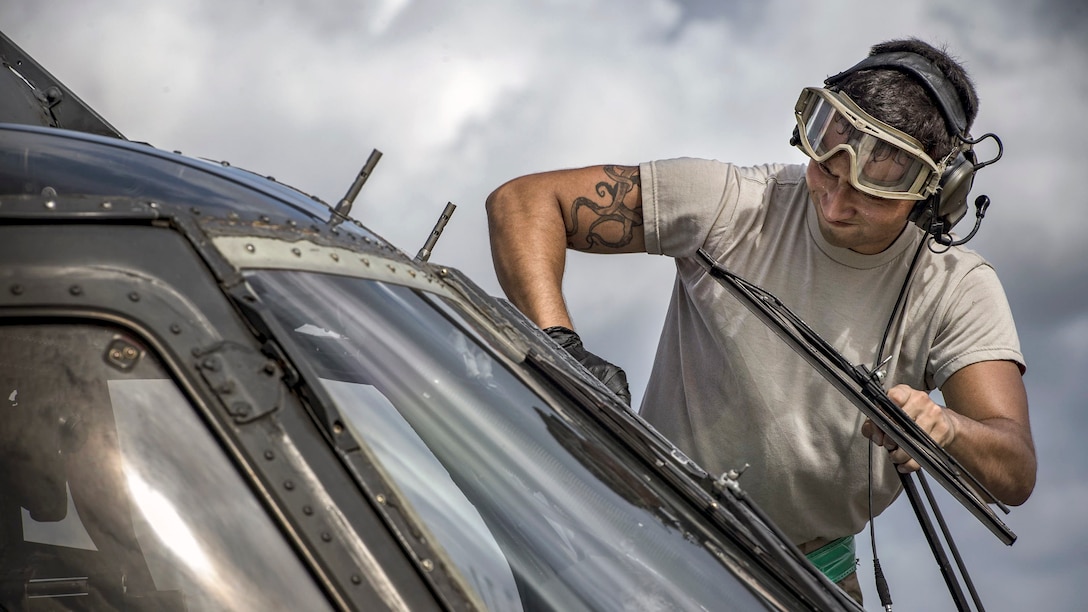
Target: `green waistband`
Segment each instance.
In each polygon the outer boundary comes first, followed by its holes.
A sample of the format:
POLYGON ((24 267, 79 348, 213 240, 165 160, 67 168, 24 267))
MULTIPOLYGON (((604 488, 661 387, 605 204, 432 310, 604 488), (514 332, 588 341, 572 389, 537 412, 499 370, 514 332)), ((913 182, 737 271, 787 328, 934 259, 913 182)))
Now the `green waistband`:
POLYGON ((806 558, 833 582, 839 582, 856 571, 857 563, 854 536, 847 536, 833 541, 806 555, 806 558))

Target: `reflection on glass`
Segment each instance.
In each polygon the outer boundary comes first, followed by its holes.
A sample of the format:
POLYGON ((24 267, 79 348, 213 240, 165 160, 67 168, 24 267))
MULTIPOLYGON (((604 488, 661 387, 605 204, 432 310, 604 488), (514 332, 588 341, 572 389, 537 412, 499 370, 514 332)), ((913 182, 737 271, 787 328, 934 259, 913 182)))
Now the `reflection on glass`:
POLYGON ((570 406, 549 403, 532 391, 422 296, 406 288, 363 280, 295 272, 252 272, 247 279, 287 329, 294 329, 292 355, 311 361, 350 427, 370 448, 479 596, 493 610, 615 610, 722 609, 764 609, 755 596, 708 551, 689 511, 633 458, 570 406))
POLYGON ((184 520, 168 499, 158 491, 152 488, 135 471, 126 470, 128 488, 135 504, 158 537, 171 553, 194 573, 206 577, 211 573, 212 565, 184 520))
POLYGON ((458 487, 446 469, 388 400, 374 386, 322 379, 337 404, 342 407, 352 431, 371 446, 392 478, 396 481, 416 508, 424 509, 434 530, 443 532, 456 531, 461 536, 446 543, 448 552, 458 567, 472 567, 472 572, 467 577, 490 610, 515 610, 520 608, 515 581, 498 545, 479 513, 458 487))
POLYGON ((163 555, 148 566, 165 588, 190 589, 203 599, 202 608, 257 610, 278 608, 294 601, 287 609, 321 609, 327 606, 285 542, 281 538, 243 482, 170 380, 130 380, 109 382, 127 480, 136 507, 143 513, 142 520, 134 520, 137 538, 145 548, 158 548, 163 555), (185 423, 170 415, 180 410, 163 410, 171 406, 184 407, 193 420, 185 423))
POLYGON ((9 398, 6 427, 0 429, 0 610, 27 610, 31 599, 44 609, 89 610, 321 610, 329 607, 326 599, 188 401, 146 348, 117 329, 88 325, 45 325, 37 326, 0 326, 0 393, 9 398), (122 372, 108 366, 103 356, 111 342, 122 340, 143 355, 132 371, 122 372))

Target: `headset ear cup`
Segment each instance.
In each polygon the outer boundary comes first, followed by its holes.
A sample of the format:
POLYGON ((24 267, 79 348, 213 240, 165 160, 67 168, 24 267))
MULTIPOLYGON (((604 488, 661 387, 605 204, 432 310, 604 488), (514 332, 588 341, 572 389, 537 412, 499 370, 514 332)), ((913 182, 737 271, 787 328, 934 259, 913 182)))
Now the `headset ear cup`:
POLYGON ((942 244, 950 238, 951 227, 943 216, 938 213, 941 202, 939 193, 935 193, 929 197, 916 203, 909 217, 918 227, 942 244))
POLYGON ((909 214, 908 219, 913 222, 924 231, 930 231, 930 223, 933 200, 938 195, 933 195, 926 199, 917 201, 909 214))
POLYGON ((952 227, 964 217, 968 208, 967 199, 972 187, 975 170, 972 151, 968 150, 957 155, 943 173, 939 190, 935 196, 939 198, 937 209, 938 217, 944 221, 945 231, 951 231, 952 227))
POLYGON ((908 218, 924 231, 932 233, 934 229, 934 211, 936 214, 936 221, 941 221, 940 228, 942 232, 947 233, 965 216, 967 209, 967 198, 971 189, 975 172, 974 153, 968 149, 958 154, 946 168, 942 175, 937 192, 928 198, 915 204, 908 218))
POLYGON ((929 231, 929 219, 932 215, 929 215, 931 199, 935 196, 930 196, 925 199, 920 199, 914 203, 914 208, 911 209, 911 215, 906 218, 912 222, 924 231, 929 231))

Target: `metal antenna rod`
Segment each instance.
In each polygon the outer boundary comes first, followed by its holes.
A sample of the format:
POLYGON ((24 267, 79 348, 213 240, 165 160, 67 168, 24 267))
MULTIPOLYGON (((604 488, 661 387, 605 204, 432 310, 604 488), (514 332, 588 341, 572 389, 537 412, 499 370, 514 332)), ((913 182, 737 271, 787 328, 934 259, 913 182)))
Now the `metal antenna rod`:
POLYGON ((363 185, 369 177, 382 155, 378 149, 373 149, 367 161, 344 197, 336 206, 333 211, 336 216, 342 221, 347 219, 354 201, 358 195, 363 185))
POLYGON ((899 473, 901 482, 911 504, 943 577, 950 594, 954 601, 958 612, 967 612, 971 610, 958 579, 951 567, 949 560, 928 512, 912 478, 913 474, 907 474, 899 473))
POLYGON ((971 596, 977 611, 984 612, 985 609, 983 605, 956 545, 931 490, 927 480, 920 470, 917 476, 938 524, 942 532, 945 541, 956 563, 959 573, 971 596))
POLYGON ((452 202, 448 202, 444 210, 440 216, 434 228, 423 246, 416 255, 415 260, 419 262, 425 262, 429 259, 431 252, 453 213, 456 207, 452 202))

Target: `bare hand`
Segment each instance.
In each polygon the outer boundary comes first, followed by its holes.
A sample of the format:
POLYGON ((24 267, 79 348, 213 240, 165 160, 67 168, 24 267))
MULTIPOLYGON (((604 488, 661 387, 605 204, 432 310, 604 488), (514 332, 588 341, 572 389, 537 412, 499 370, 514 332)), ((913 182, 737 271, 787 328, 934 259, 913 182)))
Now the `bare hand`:
MULTIPOLYGON (((909 417, 940 446, 947 447, 955 439, 955 425, 951 411, 933 402, 927 393, 902 384, 894 387, 888 391, 888 397, 903 409, 909 417)), ((876 444, 884 447, 889 451, 889 455, 900 473, 909 473, 919 470, 920 466, 888 436, 867 419, 862 428, 862 433, 876 444)))

